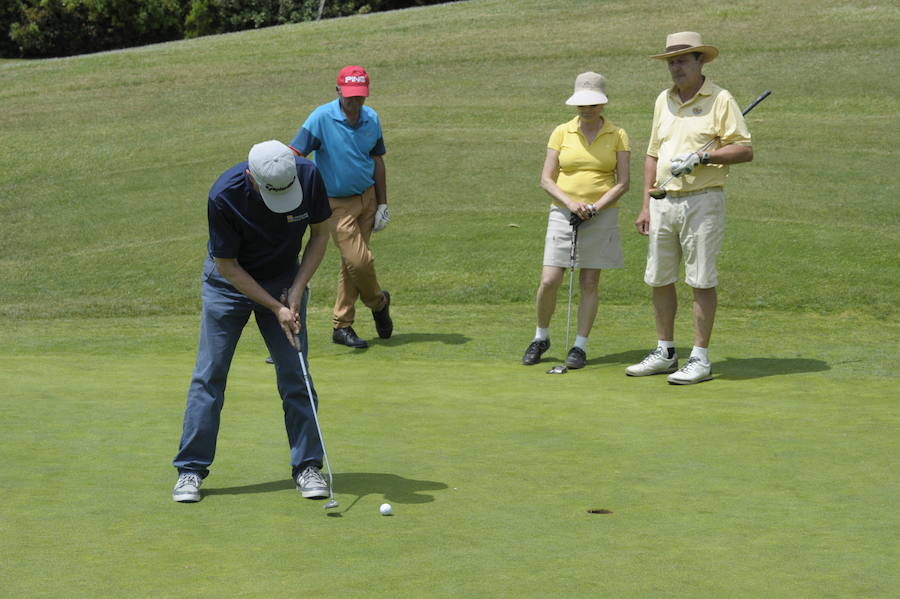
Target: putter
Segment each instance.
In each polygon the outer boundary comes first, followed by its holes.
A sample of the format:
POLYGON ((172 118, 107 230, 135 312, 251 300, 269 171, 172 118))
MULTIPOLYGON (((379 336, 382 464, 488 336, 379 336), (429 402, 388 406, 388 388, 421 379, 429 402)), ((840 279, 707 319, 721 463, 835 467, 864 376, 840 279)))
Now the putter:
MULTIPOLYGON (((578 229, 580 225, 583 221, 579 219, 577 220, 573 219, 569 221, 572 223, 573 232, 572 243, 570 253, 570 280, 567 315, 566 336, 566 349, 569 349, 571 313, 573 292, 573 286, 576 258, 576 253, 578 229)), ((553 367, 547 371, 547 374, 564 374, 568 372, 568 368, 564 363, 553 367)))
POLYGON ((328 474, 329 480, 329 485, 330 501, 323 506, 326 510, 338 507, 339 503, 335 500, 333 489, 334 485, 333 480, 333 476, 328 458, 324 440, 317 415, 317 410, 313 399, 311 387, 303 353, 301 349, 300 338, 298 334, 294 336, 303 375, 307 390, 310 404, 323 451, 324 460, 328 474))
MULTIPOLYGON (((664 186, 677 177, 672 173, 662 183, 650 189, 648 194, 654 199, 661 199, 667 196, 667 192, 664 186)), ((771 94, 771 90, 767 90, 761 94, 748 106, 742 111, 742 115, 746 115, 757 105, 765 99, 771 94)), ((707 150, 718 138, 712 138, 695 153, 699 154, 707 150)))

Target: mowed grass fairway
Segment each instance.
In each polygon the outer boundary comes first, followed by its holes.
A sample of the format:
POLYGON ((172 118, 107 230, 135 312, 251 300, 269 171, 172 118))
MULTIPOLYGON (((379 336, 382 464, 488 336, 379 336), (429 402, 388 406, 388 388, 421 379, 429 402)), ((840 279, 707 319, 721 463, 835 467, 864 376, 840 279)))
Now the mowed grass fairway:
MULTIPOLYGON (((595 597, 886 598, 900 595, 898 344, 898 180, 892 136, 900 124, 900 80, 895 76, 900 14, 892 2, 694 2, 682 13, 654 2, 470 2, 256 31, 62 60, 0 62, 0 479, 0 597, 595 597), (392 223, 374 242, 381 278, 394 297, 395 336, 358 353, 330 343, 330 315, 338 257, 332 247, 314 283, 310 320, 310 359, 340 507, 332 516, 294 491, 274 376, 254 324, 248 325, 232 367, 217 457, 199 505, 176 505, 170 496, 184 400, 196 351, 199 273, 206 244, 205 196, 214 178, 264 138, 289 141, 312 107, 331 99, 336 71, 350 63, 364 64, 374 80, 371 101, 384 120, 392 223), (722 53, 704 72, 746 104, 767 88, 774 94, 748 116, 757 160, 732 169, 718 318, 711 353, 716 380, 689 388, 670 387, 663 378, 628 379, 622 369, 642 357, 656 340, 643 274, 645 240, 632 232, 654 97, 670 81, 663 64, 646 57, 661 50, 667 32, 696 29, 722 53), (548 201, 537 185, 548 134, 572 113, 564 105, 576 73, 599 70, 610 80, 608 117, 631 134, 633 179, 620 211, 626 269, 605 273, 587 369, 559 377, 543 373, 565 357, 565 294, 551 330, 554 345, 540 367, 518 364, 533 331, 533 309, 548 201), (394 504, 394 517, 377 514, 384 501, 394 504)), ((682 357, 690 351, 689 294, 682 288, 677 340, 682 357)), ((363 306, 356 330, 370 340, 375 330, 363 306)))

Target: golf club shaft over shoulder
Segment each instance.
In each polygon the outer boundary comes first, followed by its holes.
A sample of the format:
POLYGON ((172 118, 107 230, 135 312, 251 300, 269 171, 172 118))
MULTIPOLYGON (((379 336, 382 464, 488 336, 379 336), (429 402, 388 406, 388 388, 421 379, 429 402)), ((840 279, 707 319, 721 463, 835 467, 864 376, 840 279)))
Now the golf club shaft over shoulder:
MULTIPOLYGON (((664 188, 664 186, 672 180, 676 178, 675 174, 671 175, 662 182, 651 189, 649 195, 655 199, 662 199, 666 194, 664 188)), ((741 112, 743 116, 747 115, 748 113, 771 94, 771 90, 767 90, 762 93, 741 112)), ((718 137, 714 137, 705 143, 696 153, 705 152, 718 137)))

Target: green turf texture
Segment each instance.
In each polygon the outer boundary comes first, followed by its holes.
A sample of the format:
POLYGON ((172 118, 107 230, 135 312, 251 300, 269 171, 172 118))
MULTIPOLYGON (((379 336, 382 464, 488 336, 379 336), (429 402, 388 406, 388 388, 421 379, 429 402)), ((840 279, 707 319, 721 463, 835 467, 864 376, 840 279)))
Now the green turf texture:
MULTIPOLYGON (((263 30, 61 60, 0 62, 0 442, 4 497, 0 531, 0 597, 600 597, 881 598, 899 596, 898 427, 898 186, 892 136, 900 123, 900 82, 894 74, 900 16, 892 3, 751 0, 737 4, 701 1, 675 13, 655 2, 477 1, 263 30), (338 253, 331 247, 313 286, 310 358, 341 506, 332 517, 292 489, 280 407, 261 341, 251 322, 239 347, 229 384, 217 458, 200 504, 179 506, 170 498, 184 399, 196 350, 199 271, 206 243, 205 195, 216 176, 264 138, 290 139, 311 108, 330 99, 336 70, 348 63, 364 63, 373 78, 372 104, 385 122, 392 225, 374 237, 380 275, 395 301, 396 336, 361 353, 331 344, 329 332, 338 253), (722 53, 705 71, 746 105, 767 88, 774 94, 748 116, 757 159, 731 169, 727 242, 721 260, 720 309, 711 350, 715 381, 687 388, 668 387, 662 377, 629 379, 622 372, 655 342, 648 291, 641 281, 646 241, 632 231, 654 97, 669 81, 664 65, 646 57, 661 50, 667 32, 696 29, 722 53), (548 134, 572 113, 563 103, 578 71, 600 70, 610 81, 608 116, 632 137, 632 189, 621 202, 625 270, 605 272, 587 369, 558 377, 543 372, 564 358, 564 295, 551 330, 554 345, 541 365, 526 369, 518 363, 534 328, 533 306, 548 200, 537 184, 548 134), (394 504, 394 517, 377 514, 384 501, 394 504)), ((683 358, 690 349, 689 296, 682 287, 677 342, 683 358)), ((364 307, 356 330, 370 340, 375 330, 364 307)))
MULTIPOLYGON (((328 597, 551 597, 889 597, 896 588, 895 565, 897 423, 896 399, 884 390, 897 381, 876 349, 891 342, 892 334, 873 321, 858 331, 870 341, 854 350, 820 344, 820 337, 840 338, 845 322, 769 312, 723 314, 715 382, 693 387, 669 387, 661 377, 626 379, 622 368, 640 357, 633 330, 642 320, 634 308, 608 308, 598 326, 604 349, 582 371, 547 377, 542 369, 562 359, 562 352, 552 348, 544 364, 529 369, 516 363, 520 350, 491 307, 396 307, 397 334, 363 352, 341 348, 316 335, 310 350, 328 448, 336 474, 339 517, 326 515, 321 503, 302 499, 291 485, 280 408, 260 337, 251 329, 242 341, 233 367, 216 462, 199 505, 179 505, 169 499, 174 474, 167 462, 175 452, 196 327, 192 317, 55 322, 56 344, 43 323, 26 322, 7 331, 17 354, 4 356, 2 417, 6 458, 0 471, 6 481, 2 553, 10 596, 78 597, 177 597, 187 587, 194 596, 277 597, 311 585, 328 597), (395 516, 385 519, 376 511, 384 500, 394 504, 395 516), (861 377, 857 369, 866 362, 879 367, 874 377, 861 377), (587 509, 610 509, 610 515, 589 515, 587 509)), ((528 308, 507 309, 506 317, 526 321, 528 308)))

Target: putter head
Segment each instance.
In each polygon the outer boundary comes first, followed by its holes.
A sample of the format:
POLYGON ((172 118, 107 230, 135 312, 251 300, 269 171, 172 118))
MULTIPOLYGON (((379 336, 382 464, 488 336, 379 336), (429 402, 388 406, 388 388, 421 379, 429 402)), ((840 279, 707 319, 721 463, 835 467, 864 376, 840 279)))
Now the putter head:
POLYGON ((568 368, 564 365, 557 365, 548 370, 546 374, 567 374, 568 368))
POLYGON ((652 188, 648 191, 651 198, 657 199, 661 199, 666 197, 667 193, 665 189, 656 188, 652 188))
POLYGON ((324 505, 324 509, 326 509, 326 510, 335 508, 339 507, 339 504, 336 500, 332 498, 329 502, 324 505))

